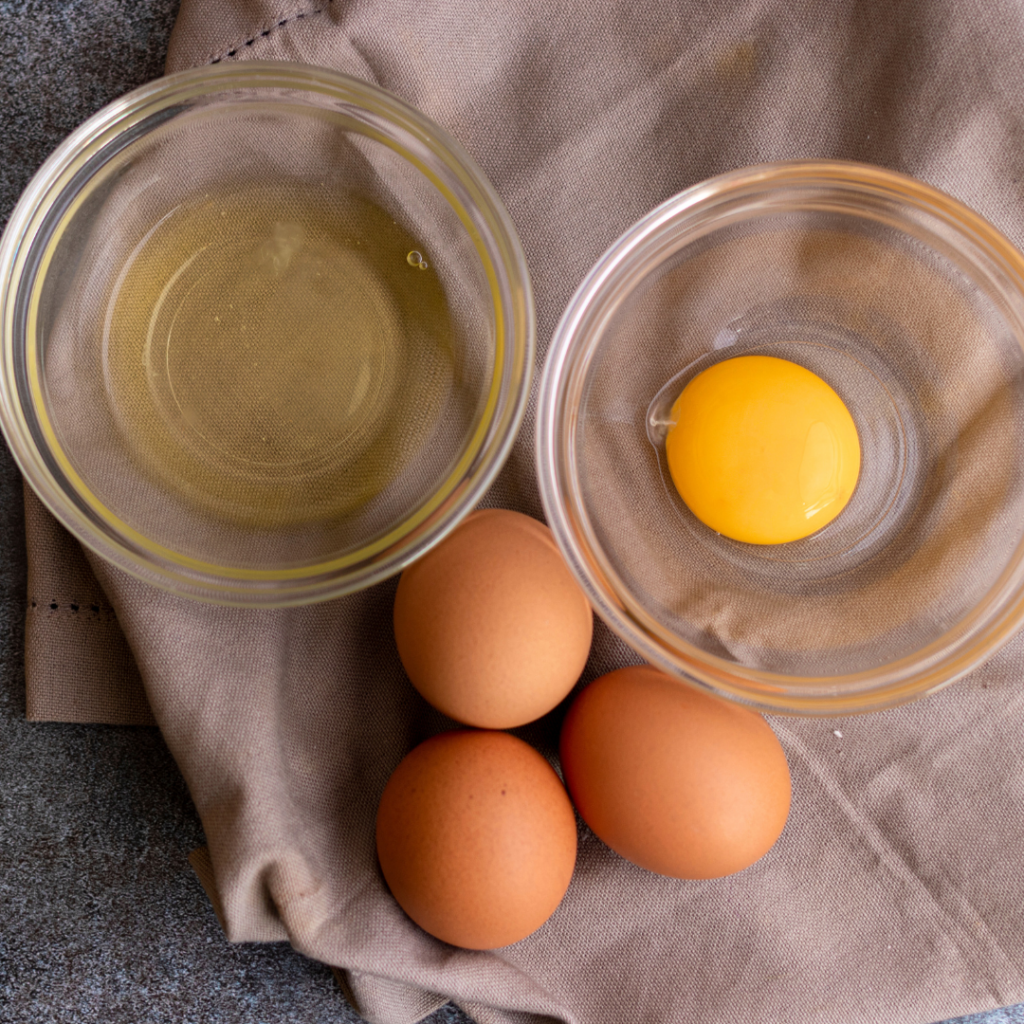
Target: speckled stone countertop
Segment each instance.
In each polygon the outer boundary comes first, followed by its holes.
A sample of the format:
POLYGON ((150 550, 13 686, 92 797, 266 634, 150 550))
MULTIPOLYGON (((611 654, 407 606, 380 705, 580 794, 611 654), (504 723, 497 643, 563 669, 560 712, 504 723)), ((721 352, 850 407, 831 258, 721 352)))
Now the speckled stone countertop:
MULTIPOLYGON (((182 778, 156 729, 26 723, 22 633, 26 574, 20 477, 5 446, 0 446, 0 1024, 94 1024, 186 1024, 358 1023, 326 966, 307 960, 284 945, 229 945, 185 857, 204 841, 201 826, 182 778)), ((69 3, 0 0, 0 226, 37 167, 67 133, 108 101, 159 75, 179 0, 73 0, 69 3)), ((1024 1024, 1024 1005, 958 1019, 954 1024, 1024 1024)), ((428 1018, 429 1024, 465 1024, 469 1019, 449 1005, 428 1018)))

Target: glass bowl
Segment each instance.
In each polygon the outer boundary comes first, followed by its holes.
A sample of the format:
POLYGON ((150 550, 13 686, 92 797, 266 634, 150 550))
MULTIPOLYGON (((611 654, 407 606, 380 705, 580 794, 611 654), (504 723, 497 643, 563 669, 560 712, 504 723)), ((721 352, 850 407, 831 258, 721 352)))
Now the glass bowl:
POLYGON ((619 239, 586 277, 556 330, 541 385, 537 450, 541 494, 548 520, 570 565, 604 621, 646 660, 699 687, 768 711, 828 715, 879 709, 931 692, 978 665, 1020 626, 1024 609, 1024 257, 988 223, 953 199, 919 182, 872 166, 837 162, 794 162, 740 169, 695 186, 657 208, 619 239), (717 534, 696 519, 678 496, 667 472, 664 443, 674 400, 688 380, 714 362, 743 354, 779 355, 813 370, 836 390, 854 417, 862 450, 861 474, 849 504, 835 520, 809 537, 786 544, 746 545, 717 534))
POLYGON ((478 501, 507 456, 525 409, 533 364, 534 314, 525 260, 509 217, 476 164, 448 134, 396 98, 365 82, 307 65, 255 61, 186 71, 149 84, 108 105, 71 135, 44 164, 19 202, 0 243, 0 318, 3 353, 0 399, 4 432, 24 475, 59 521, 96 553, 150 583, 190 597, 234 605, 285 605, 330 598, 368 586, 398 571, 447 534, 478 501))

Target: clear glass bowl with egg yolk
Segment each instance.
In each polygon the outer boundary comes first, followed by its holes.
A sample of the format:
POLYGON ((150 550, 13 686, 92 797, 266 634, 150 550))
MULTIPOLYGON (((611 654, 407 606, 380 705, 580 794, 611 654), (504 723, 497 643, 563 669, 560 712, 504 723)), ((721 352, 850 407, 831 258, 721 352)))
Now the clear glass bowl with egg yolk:
POLYGON ((971 669, 1014 633, 1024 618, 1024 259, 990 224, 950 197, 908 177, 866 165, 825 161, 767 165, 735 171, 695 186, 657 208, 620 238, 590 272, 567 309, 549 350, 539 404, 538 471, 545 513, 564 554, 603 619, 647 660, 706 689, 767 710, 828 715, 878 709, 933 691, 971 669), (737 386, 728 381, 704 405, 704 440, 673 443, 687 389, 745 363, 764 366, 772 360, 817 378, 836 397, 834 430, 815 427, 826 414, 801 421, 800 453, 816 452, 815 460, 792 457, 790 510, 813 525, 795 532, 744 494, 757 460, 722 484, 709 451, 745 415, 752 445, 769 432, 771 418, 750 409, 782 386, 770 381, 745 405, 732 404, 737 386), (814 518, 815 498, 846 488, 835 515, 814 518), (698 507, 710 495, 725 519, 698 507), (729 515, 746 520, 739 532, 729 525, 729 515))

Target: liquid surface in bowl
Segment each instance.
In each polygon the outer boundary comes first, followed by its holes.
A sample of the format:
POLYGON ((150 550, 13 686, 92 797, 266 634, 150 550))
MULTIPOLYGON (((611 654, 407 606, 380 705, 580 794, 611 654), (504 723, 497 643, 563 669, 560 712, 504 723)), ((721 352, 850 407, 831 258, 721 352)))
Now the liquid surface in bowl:
POLYGON ((353 513, 389 486, 428 441, 454 377, 449 309, 429 252, 385 209, 357 197, 328 201, 310 188, 272 189, 254 186, 223 195, 203 195, 167 214, 132 250, 110 293, 104 325, 104 368, 108 398, 137 465, 163 488, 221 518, 261 527, 285 526, 353 513))
POLYGON ((851 498, 860 472, 860 447, 855 423, 840 397, 824 380, 798 364, 776 357, 755 355, 723 360, 697 375, 684 388, 672 407, 672 425, 666 437, 666 454, 671 477, 684 502, 701 522, 731 539, 756 544, 776 544, 794 541, 815 533, 837 517, 851 498))

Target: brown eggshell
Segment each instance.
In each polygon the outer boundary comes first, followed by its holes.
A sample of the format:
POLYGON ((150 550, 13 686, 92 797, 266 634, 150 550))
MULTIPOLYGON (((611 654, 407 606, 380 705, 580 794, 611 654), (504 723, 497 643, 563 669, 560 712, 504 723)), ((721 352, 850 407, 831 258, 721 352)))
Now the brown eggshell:
POLYGON ((505 732, 459 731, 438 735, 417 746, 396 768, 383 793, 377 814, 376 839, 381 869, 394 897, 413 921, 439 939, 469 949, 492 949, 521 940, 541 926, 556 909, 569 886, 576 855, 576 820, 567 794, 555 771, 534 748, 505 732))
POLYGON ((780 744, 762 715, 701 693, 650 667, 631 667, 609 673, 590 684, 573 703, 563 724, 560 745, 563 773, 577 810, 598 837, 623 857, 651 871, 678 878, 701 879, 729 875, 754 863, 771 848, 783 830, 790 806, 791 784, 787 760, 780 744))
POLYGON ((500 730, 528 723, 551 710, 569 693, 585 666, 592 637, 593 615, 586 598, 567 567, 547 526, 527 516, 506 510, 477 511, 439 545, 403 572, 397 591, 394 608, 394 629, 399 654, 411 682, 429 703, 461 723, 500 730))

